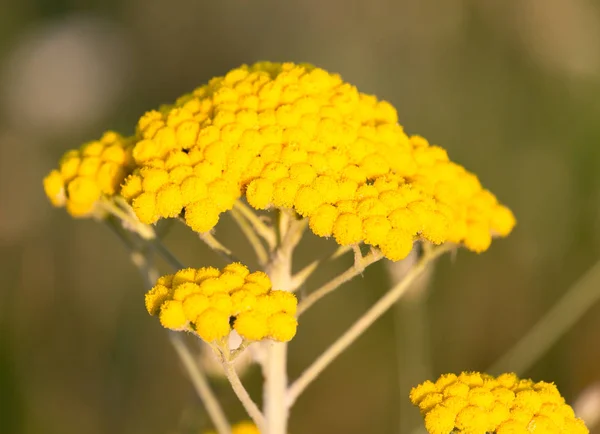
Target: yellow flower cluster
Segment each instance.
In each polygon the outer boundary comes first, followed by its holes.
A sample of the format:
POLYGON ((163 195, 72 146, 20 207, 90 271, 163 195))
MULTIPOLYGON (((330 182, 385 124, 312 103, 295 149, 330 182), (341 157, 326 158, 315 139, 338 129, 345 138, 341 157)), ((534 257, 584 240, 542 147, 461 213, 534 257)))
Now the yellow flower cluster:
POLYGON ((53 170, 44 180, 45 191, 54 206, 60 207, 65 206, 68 212, 75 217, 84 217, 93 213, 97 202, 103 195, 111 196, 118 192, 121 183, 131 170, 132 161, 131 154, 131 141, 122 137, 117 133, 110 131, 105 133, 100 140, 87 143, 77 150, 73 150, 66 152, 60 161, 58 170, 53 170))
POLYGON ((221 270, 211 267, 197 269, 189 268, 180 270, 173 275, 165 275, 158 279, 157 283, 145 296, 146 308, 151 315, 158 315, 161 323, 165 327, 173 330, 194 332, 208 343, 226 337, 231 331, 231 325, 244 338, 249 341, 258 341, 266 338, 284 342, 291 340, 296 333, 297 323, 295 316, 297 305, 297 298, 290 292, 271 289, 271 281, 265 273, 260 271, 250 273, 247 267, 239 263, 231 263, 221 270))
MULTIPOLYGON (((257 427, 253 423, 249 422, 241 422, 236 424, 231 427, 231 434, 261 434, 257 427)), ((216 434, 216 431, 209 431, 204 434, 216 434)))
POLYGON ((412 389, 410 395, 411 402, 419 408, 424 417, 427 431, 431 434, 449 434, 453 433, 476 434, 494 433, 499 434, 585 434, 589 432, 582 420, 575 417, 573 410, 565 401, 553 383, 536 382, 526 379, 520 379, 513 373, 503 374, 497 377, 475 372, 464 372, 459 375, 451 374, 442 375, 436 382, 427 381, 412 389))
POLYGON ((250 205, 257 209, 273 207, 291 208, 308 219, 313 232, 320 236, 333 236, 341 246, 363 242, 380 247, 388 258, 396 260, 408 255, 416 236, 437 243, 446 241, 463 242, 471 250, 482 251, 488 247, 493 232, 505 236, 515 223, 510 211, 498 204, 494 196, 482 188, 476 177, 450 161, 442 148, 431 146, 420 137, 408 137, 398 123, 396 110, 388 103, 363 94, 334 74, 306 65, 260 63, 238 68, 181 98, 173 105, 145 114, 138 123, 139 142, 132 151, 139 169, 127 179, 121 194, 129 199, 142 223, 152 223, 160 218, 178 216, 184 209, 187 224, 197 232, 207 231, 217 223, 220 212, 227 211, 244 192, 250 205))
POLYGON ((388 103, 362 93, 336 75, 308 65, 264 62, 237 68, 180 98, 175 103, 147 113, 138 121, 132 153, 135 163, 119 192, 131 205, 142 223, 151 224, 162 218, 185 216, 185 222, 196 232, 206 232, 216 225, 222 212, 228 211, 243 194, 254 209, 275 207, 292 209, 309 220, 310 229, 318 236, 333 237, 341 246, 363 242, 380 248, 388 259, 399 260, 408 254, 415 239, 421 238, 437 244, 447 241, 459 243, 476 252, 487 250, 493 235, 507 235, 515 224, 514 215, 488 191, 482 188, 476 176, 449 160, 445 151, 417 136, 408 137, 398 122, 396 110, 388 103))

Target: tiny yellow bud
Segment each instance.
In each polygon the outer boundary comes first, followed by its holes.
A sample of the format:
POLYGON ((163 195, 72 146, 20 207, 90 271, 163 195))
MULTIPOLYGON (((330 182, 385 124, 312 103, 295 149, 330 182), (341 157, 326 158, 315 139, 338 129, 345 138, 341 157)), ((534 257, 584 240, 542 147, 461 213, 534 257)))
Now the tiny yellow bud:
POLYGON ((211 199, 204 199, 197 202, 195 202, 187 206, 185 212, 185 216, 186 224, 195 231, 200 233, 210 231, 218 222, 220 214, 216 205, 211 199))
POLYGON ((280 342, 288 342, 295 336, 297 328, 297 321, 292 315, 282 312, 280 313, 276 313, 268 317, 268 334, 273 339, 280 342))
POLYGON ((362 221, 356 214, 345 213, 338 216, 333 226, 333 234, 337 243, 343 246, 359 243, 362 239, 362 221))
POLYGON ((182 304, 180 301, 170 300, 166 300, 162 305, 160 309, 159 318, 161 323, 163 327, 168 328, 172 330, 182 330, 188 325, 188 321, 184 312, 182 304))
POLYGON ((267 321, 266 315, 255 312, 242 312, 237 317, 234 323, 235 330, 243 337, 249 340, 256 341, 264 339, 269 332, 267 321))
POLYGON ((199 315, 194 323, 196 332, 204 340, 209 343, 227 336, 231 330, 229 323, 229 315, 212 307, 207 309, 199 315))
POLYGON ((149 314, 154 316, 158 313, 161 306, 170 296, 170 289, 165 286, 161 284, 156 284, 145 296, 145 305, 147 310, 149 314))

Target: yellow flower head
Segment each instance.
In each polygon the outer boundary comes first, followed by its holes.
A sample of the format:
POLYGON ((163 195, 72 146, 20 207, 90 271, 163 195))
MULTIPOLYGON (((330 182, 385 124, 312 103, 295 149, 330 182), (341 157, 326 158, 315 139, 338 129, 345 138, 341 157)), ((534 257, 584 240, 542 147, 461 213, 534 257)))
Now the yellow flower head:
MULTIPOLYGON (((260 434, 260 432, 256 426, 251 422, 241 422, 236 424, 231 427, 231 434, 260 434)), ((204 434, 217 434, 213 431, 209 431, 204 434)))
POLYGON ((402 259, 408 254, 415 239, 422 238, 438 244, 445 241, 462 242, 473 251, 485 251, 493 234, 507 235, 515 224, 512 214, 479 185, 476 177, 450 161, 442 148, 431 146, 421 137, 408 137, 398 123, 396 110, 388 103, 362 93, 336 75, 308 65, 264 63, 238 68, 181 98, 173 105, 145 114, 138 123, 138 141, 132 151, 139 169, 123 184, 123 195, 128 199, 142 222, 149 223, 184 213, 187 224, 198 233, 209 230, 218 222, 219 214, 232 208, 235 201, 244 194, 250 205, 257 209, 275 207, 292 209, 309 220, 311 231, 320 236, 333 236, 341 246, 363 242, 379 247, 392 260, 402 259))
POLYGON ((146 308, 151 315, 157 315, 162 325, 168 329, 193 332, 209 343, 225 337, 231 332, 231 326, 246 340, 253 341, 268 339, 284 342, 291 340, 296 333, 297 323, 295 318, 297 298, 290 292, 271 289, 271 282, 267 275, 260 271, 252 273, 241 263, 232 263, 220 270, 212 267, 182 269, 173 275, 166 275, 159 278, 156 284, 145 296, 146 308))
POLYGON ((66 152, 60 161, 58 169, 52 170, 44 180, 44 188, 47 195, 54 206, 60 207, 65 206, 68 212, 75 217, 84 217, 93 213, 97 201, 103 196, 109 197, 118 192, 121 183, 127 174, 132 170, 131 141, 110 130, 104 134, 100 140, 87 143, 77 150, 73 150, 66 152))
MULTIPOLYGON (((262 62, 238 68, 181 97, 174 103, 146 113, 138 121, 132 149, 134 167, 111 177, 113 189, 103 188, 87 178, 68 187, 63 175, 54 171, 45 182, 48 194, 55 204, 62 204, 66 198, 73 214, 87 212, 100 194, 112 194, 115 186, 126 176, 119 193, 127 200, 142 223, 151 224, 162 218, 183 216, 187 225, 197 232, 208 232, 218 223, 220 214, 231 209, 242 195, 254 209, 282 208, 291 209, 309 221, 310 228, 317 236, 332 237, 341 245, 364 243, 377 247, 391 260, 404 259, 416 239, 423 239, 438 244, 448 241, 463 244, 472 251, 480 252, 488 249, 493 235, 506 236, 516 224, 512 213, 481 186, 476 176, 449 160, 446 151, 418 136, 408 136, 398 122, 396 109, 388 103, 360 92, 337 75, 306 64, 262 62)), ((72 162, 64 170, 70 174, 72 162)))
POLYGON ((411 402, 419 408, 424 418, 427 431, 431 434, 449 434, 453 433, 478 434, 494 433, 499 434, 525 434, 529 433, 550 434, 585 434, 589 432, 582 420, 575 417, 572 408, 567 405, 554 384, 542 382, 535 383, 530 380, 519 380, 514 373, 503 374, 497 377, 475 372, 464 372, 459 375, 449 374, 443 375, 435 382, 427 381, 412 389, 410 393, 411 402))

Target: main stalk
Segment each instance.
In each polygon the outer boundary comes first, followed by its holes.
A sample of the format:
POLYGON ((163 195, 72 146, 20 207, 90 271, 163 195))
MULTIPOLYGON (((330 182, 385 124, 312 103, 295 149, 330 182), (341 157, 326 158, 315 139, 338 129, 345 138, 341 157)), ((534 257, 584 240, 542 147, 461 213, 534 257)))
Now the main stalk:
MULTIPOLYGON (((286 401, 287 379, 287 343, 269 341, 262 344, 266 347, 262 364, 264 380, 263 407, 265 419, 264 434, 287 434, 288 410, 286 401)), ((293 218, 288 214, 281 212, 279 226, 279 243, 271 258, 265 270, 272 282, 273 288, 279 290, 290 290, 292 281, 292 254, 297 241, 294 236, 289 236, 293 226, 293 218)))

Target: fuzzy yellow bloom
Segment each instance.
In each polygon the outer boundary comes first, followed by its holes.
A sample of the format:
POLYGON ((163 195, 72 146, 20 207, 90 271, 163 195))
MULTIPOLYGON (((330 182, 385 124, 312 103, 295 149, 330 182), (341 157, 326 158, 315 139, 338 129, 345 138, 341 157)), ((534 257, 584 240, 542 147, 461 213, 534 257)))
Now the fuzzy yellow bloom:
POLYGON ((269 339, 284 342, 291 340, 296 333, 297 323, 295 316, 297 305, 297 298, 290 292, 271 289, 271 281, 265 273, 260 271, 250 273, 247 267, 239 263, 231 263, 221 270, 211 267, 182 269, 171 275, 166 275, 159 278, 156 284, 145 296, 146 309, 152 316, 158 316, 162 325, 173 330, 194 332, 205 341, 210 342, 226 337, 233 327, 241 336, 250 341, 269 339))
POLYGON ((147 113, 139 119, 133 153, 138 168, 124 183, 122 193, 143 223, 153 223, 162 218, 184 215, 188 225, 197 232, 209 231, 219 221, 219 214, 232 208, 235 201, 243 195, 256 210, 274 207, 292 209, 309 220, 311 231, 320 236, 333 236, 341 246, 363 242, 381 247, 388 259, 399 260, 407 255, 415 239, 422 238, 437 244, 447 241, 460 242, 473 251, 484 251, 494 235, 507 235, 514 225, 514 216, 479 185, 477 178, 449 160, 445 151, 416 136, 408 137, 398 123, 396 110, 388 103, 362 93, 336 75, 309 65, 261 62, 250 66, 242 66, 180 98, 172 105, 147 113))
POLYGON ((378 247, 391 260, 401 260, 410 252, 413 241, 421 239, 436 244, 447 242, 460 243, 472 251, 481 252, 488 248, 493 237, 508 235, 516 223, 511 211, 499 203, 493 194, 483 188, 476 176, 450 160, 444 148, 431 145, 420 136, 408 136, 398 122, 396 109, 386 102, 360 92, 336 74, 305 64, 259 62, 253 65, 239 67, 165 106, 145 113, 138 121, 135 134, 126 148, 134 163, 125 170, 125 160, 113 145, 106 150, 95 142, 84 152, 67 153, 59 170, 52 172, 44 182, 46 191, 54 205, 64 205, 72 215, 88 215, 99 197, 119 193, 127 200, 142 223, 151 224, 162 218, 182 217, 195 232, 208 232, 218 223, 220 214, 233 208, 235 201, 243 197, 256 209, 286 208, 308 219, 310 229, 318 236, 333 237, 340 246, 364 243, 378 247))
MULTIPOLYGON (((231 427, 231 434, 261 434, 257 427, 253 423, 249 422, 241 422, 236 424, 231 427)), ((204 434, 216 434, 216 431, 208 431, 204 434)))
POLYGON ((572 408, 567 405, 554 384, 518 379, 514 373, 503 374, 497 377, 475 372, 464 372, 459 375, 451 374, 442 375, 436 382, 427 381, 412 389, 410 393, 411 402, 419 408, 424 417, 426 430, 432 434, 451 434, 455 433, 476 434, 494 433, 499 434, 525 434, 529 433, 550 434, 585 434, 589 432, 582 420, 575 417, 572 408))
POLYGON ((59 164, 59 168, 51 171, 44 180, 44 188, 47 195, 53 205, 59 207, 65 206, 67 211, 74 217, 83 217, 91 215, 94 211, 97 202, 101 196, 111 197, 118 192, 121 183, 125 177, 132 169, 131 146, 131 140, 123 137, 114 132, 110 131, 104 134, 100 140, 87 143, 77 150, 71 150, 64 154, 59 164))

